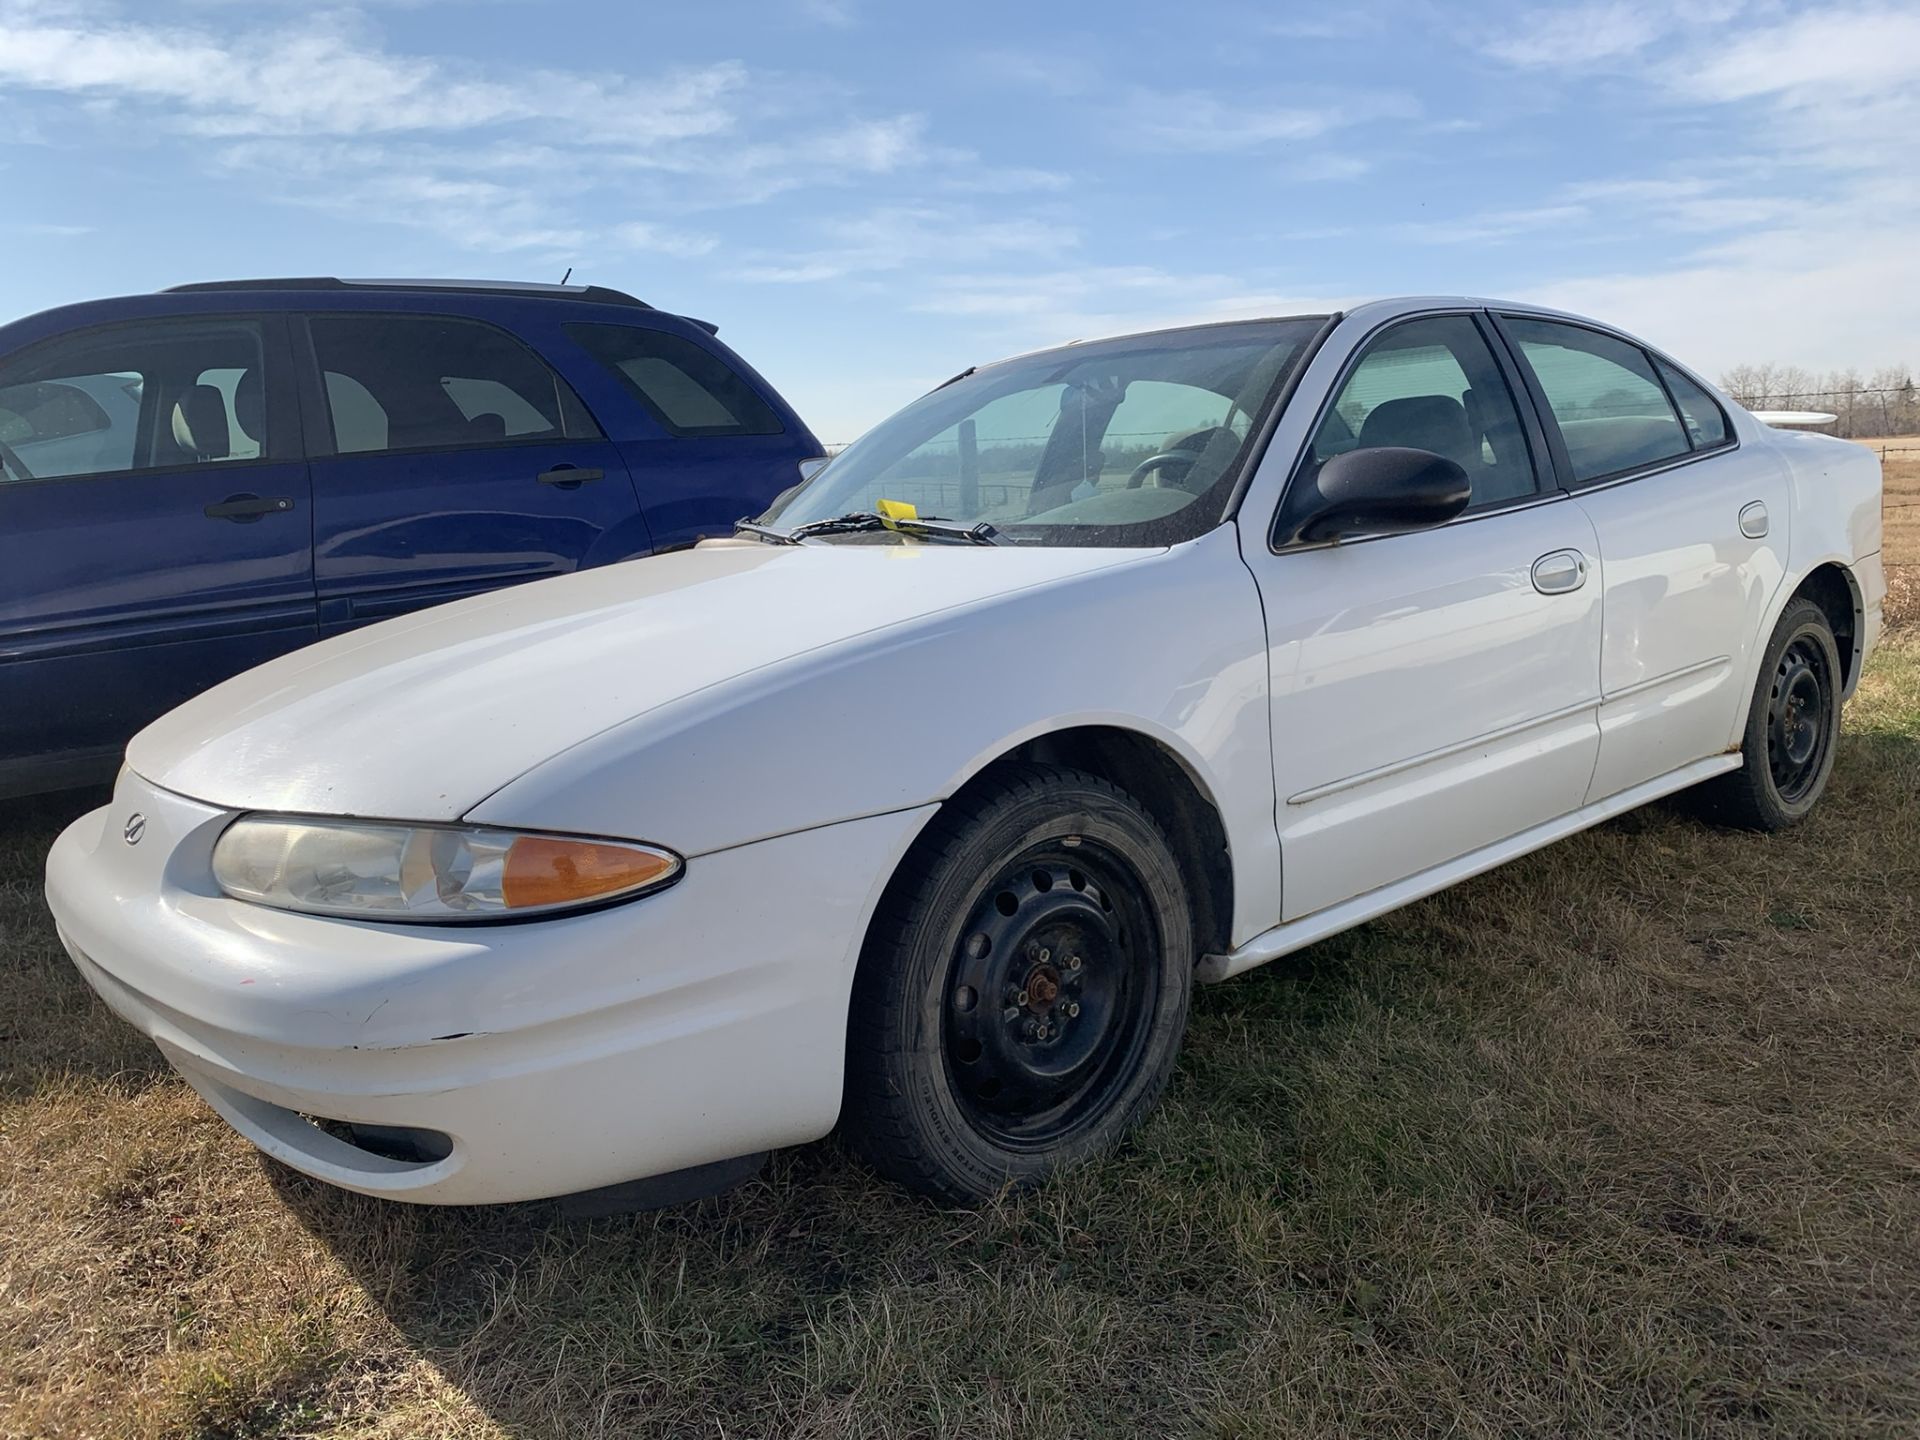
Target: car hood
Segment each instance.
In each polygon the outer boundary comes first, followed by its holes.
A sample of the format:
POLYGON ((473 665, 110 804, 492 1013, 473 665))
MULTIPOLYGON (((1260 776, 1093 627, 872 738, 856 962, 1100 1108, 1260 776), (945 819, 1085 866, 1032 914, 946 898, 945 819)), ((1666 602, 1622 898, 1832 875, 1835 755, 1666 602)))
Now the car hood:
POLYGON ((494 791, 567 748, 655 708, 774 663, 939 612, 1120 564, 1152 552, 1096 549, 843 544, 770 545, 749 541, 723 541, 470 598, 336 637, 256 668, 193 699, 137 734, 128 750, 133 771, 171 791, 228 808, 429 820, 457 819, 494 791))

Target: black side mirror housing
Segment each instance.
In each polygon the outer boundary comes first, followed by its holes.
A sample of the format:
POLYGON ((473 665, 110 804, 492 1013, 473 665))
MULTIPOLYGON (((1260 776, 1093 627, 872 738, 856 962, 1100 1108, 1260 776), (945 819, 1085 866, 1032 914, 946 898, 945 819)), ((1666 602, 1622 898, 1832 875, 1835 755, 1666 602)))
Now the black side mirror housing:
POLYGON ((1331 458, 1289 494, 1277 544, 1313 544, 1412 532, 1441 525, 1461 514, 1471 499, 1471 481, 1458 463, 1431 451, 1401 447, 1372 447, 1344 452, 1331 458))

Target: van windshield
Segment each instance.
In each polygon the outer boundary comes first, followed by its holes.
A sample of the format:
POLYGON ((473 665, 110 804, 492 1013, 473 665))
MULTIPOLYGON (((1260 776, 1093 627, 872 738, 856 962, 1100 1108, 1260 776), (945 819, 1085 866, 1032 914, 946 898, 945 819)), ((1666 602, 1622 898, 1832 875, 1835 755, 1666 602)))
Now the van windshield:
POLYGON ((1320 316, 1201 326, 1065 347, 982 367, 922 397, 869 432, 804 484, 778 500, 759 523, 784 530, 846 514, 874 511, 882 500, 912 505, 921 519, 988 525, 1013 543, 1105 547, 1156 546, 1188 540, 1220 524, 1241 465, 1268 408, 1323 324, 1320 316))

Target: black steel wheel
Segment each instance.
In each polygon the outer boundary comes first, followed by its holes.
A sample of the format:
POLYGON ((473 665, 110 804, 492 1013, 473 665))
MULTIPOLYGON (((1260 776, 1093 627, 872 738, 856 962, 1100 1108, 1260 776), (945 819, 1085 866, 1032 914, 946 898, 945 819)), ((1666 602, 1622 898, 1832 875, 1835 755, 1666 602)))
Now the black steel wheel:
POLYGON ((1195 957, 1189 904, 1182 873, 1158 824, 1133 798, 1099 777, 1038 764, 1007 770, 945 806, 890 885, 859 967, 851 1006, 845 1132, 880 1172, 942 1200, 968 1204, 1008 1186, 1035 1183, 1060 1166, 1112 1147, 1156 1100, 1171 1070, 1185 1021, 1195 957))
POLYGON ((1134 1066, 1151 1032, 1158 977, 1137 947, 1155 942, 1155 927, 1142 899, 1142 882, 1123 858, 1080 836, 1044 844, 1014 858, 984 889, 955 946, 943 1023, 942 1047, 953 1091, 970 1124, 1009 1148, 1042 1149, 1058 1144, 1104 1112, 1134 1066))
POLYGON ((1767 730, 1767 761, 1775 789, 1785 804, 1797 804, 1823 779, 1834 728, 1829 722, 1835 708, 1830 702, 1835 692, 1835 679, 1830 664, 1831 642, 1823 647, 1812 634, 1802 634, 1786 647, 1775 667, 1768 705, 1767 730))
POLYGON ((1789 603, 1766 646, 1743 735, 1741 767, 1700 787, 1697 795, 1710 817, 1745 828, 1772 832, 1805 817, 1823 793, 1833 766, 1839 733, 1843 673, 1830 621, 1818 605, 1802 598, 1789 603))

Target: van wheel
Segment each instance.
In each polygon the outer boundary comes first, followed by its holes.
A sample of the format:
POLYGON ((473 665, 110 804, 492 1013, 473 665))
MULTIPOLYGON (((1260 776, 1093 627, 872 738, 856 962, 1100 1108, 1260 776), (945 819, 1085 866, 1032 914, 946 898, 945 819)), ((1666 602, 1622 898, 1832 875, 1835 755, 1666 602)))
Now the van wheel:
POLYGON ((1840 727, 1842 669, 1832 629, 1822 609, 1807 599, 1790 602, 1768 644, 1750 706, 1743 743, 1741 768, 1704 784, 1699 793, 1706 814, 1722 823, 1762 831, 1776 831, 1805 817, 1823 794, 1833 766, 1840 727))
POLYGON ((945 1202, 964 1204, 1041 1181, 1054 1170, 1112 1148, 1156 1102, 1170 1074, 1187 1017, 1195 958, 1190 902, 1181 872, 1162 828, 1134 798, 1100 777, 1057 766, 1023 765, 986 780, 943 807, 897 872, 877 913, 855 979, 850 1018, 844 1133, 881 1174, 945 1202))

